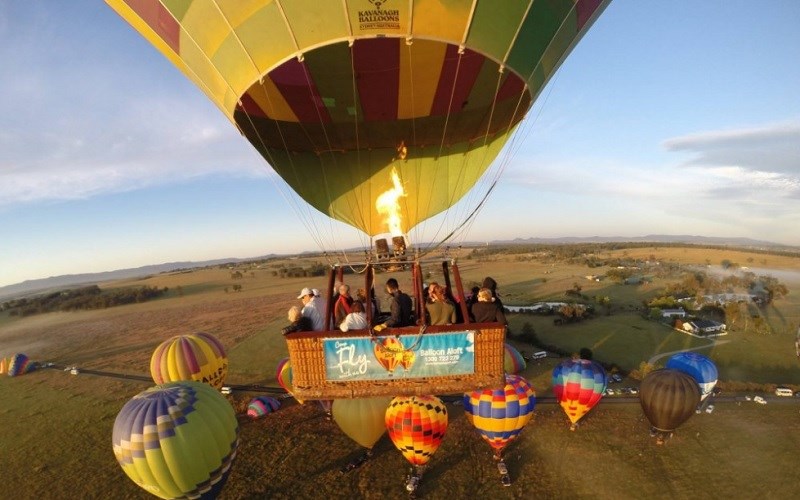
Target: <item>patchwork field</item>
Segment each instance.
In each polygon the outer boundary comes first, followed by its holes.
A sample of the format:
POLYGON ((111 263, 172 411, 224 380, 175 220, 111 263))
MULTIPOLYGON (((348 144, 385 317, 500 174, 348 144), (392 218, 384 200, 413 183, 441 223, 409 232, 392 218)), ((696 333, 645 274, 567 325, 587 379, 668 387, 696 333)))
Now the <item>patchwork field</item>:
MULTIPOLYGON (((573 433, 558 405, 541 401, 529 426, 509 449, 507 459, 514 485, 502 488, 489 449, 464 418, 461 406, 449 405, 451 427, 422 484, 421 495, 428 498, 458 498, 475 495, 502 498, 538 497, 649 498, 789 498, 797 495, 796 451, 800 445, 800 403, 772 400, 764 406, 748 402, 718 402, 715 413, 692 417, 665 446, 655 446, 638 403, 602 402, 573 433)), ((301 287, 324 288, 326 278, 282 278, 273 275, 275 262, 264 267, 245 271, 241 279, 233 280, 228 269, 207 269, 104 284, 108 287, 147 285, 170 288, 166 297, 150 302, 95 311, 44 314, 21 318, 0 314, 0 356, 24 351, 35 360, 146 376, 151 351, 168 337, 200 330, 214 334, 228 347, 230 383, 276 385, 274 368, 287 351, 279 330, 301 287), (232 284, 242 284, 241 292, 231 292, 232 284)), ((6 491, 16 491, 18 498, 147 498, 146 494, 125 477, 111 452, 111 429, 119 408, 149 384, 43 369, 18 378, 0 377, 0 469, 6 491)), ((402 498, 406 462, 385 436, 377 445, 375 459, 345 476, 337 471, 360 451, 313 402, 301 406, 289 399, 281 410, 260 421, 242 421, 240 453, 222 496, 226 498, 402 498)), ((467 289, 488 274, 497 279, 505 303, 522 305, 541 300, 564 300, 564 291, 579 283, 585 296, 604 295, 611 297, 612 314, 557 328, 549 316, 512 315, 511 330, 517 332, 528 322, 540 340, 567 350, 593 349, 596 358, 629 371, 659 354, 709 344, 708 340, 689 337, 641 317, 636 308, 666 286, 670 278, 655 278, 652 283, 637 286, 588 281, 584 276, 604 271, 582 265, 515 255, 494 255, 466 259, 466 250, 459 263, 467 289)), ((800 260, 787 257, 695 248, 643 248, 614 251, 629 258, 657 256, 661 261, 700 265, 717 264, 724 259, 781 273, 790 293, 769 306, 764 314, 772 333, 733 332, 702 352, 717 361, 723 381, 800 385, 799 368, 793 345, 800 318, 800 260)), ((529 363, 525 373, 541 397, 550 395, 550 373, 558 358, 529 363)), ((239 409, 252 394, 240 393, 230 398, 239 409)), ((347 276, 347 281, 357 289, 361 276, 347 276)), ((281 265, 308 265, 308 261, 281 261, 281 265)), ((409 277, 397 275, 407 289, 409 277)), ((442 280, 433 272, 425 281, 442 280)))

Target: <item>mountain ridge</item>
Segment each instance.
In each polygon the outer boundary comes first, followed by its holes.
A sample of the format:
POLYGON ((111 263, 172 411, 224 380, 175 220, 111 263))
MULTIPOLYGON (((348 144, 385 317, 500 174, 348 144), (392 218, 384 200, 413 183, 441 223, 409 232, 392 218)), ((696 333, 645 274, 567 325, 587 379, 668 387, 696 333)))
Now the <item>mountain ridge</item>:
MULTIPOLYGON (((43 292, 56 288, 64 288, 129 278, 134 278, 182 269, 197 268, 229 263, 236 263, 276 257, 276 253, 263 256, 248 258, 235 258, 215 259, 204 261, 180 261, 93 273, 70 274, 29 280, 18 283, 0 287, 0 301, 16 297, 43 292)), ((544 238, 540 237, 518 238, 507 240, 492 240, 488 242, 465 242, 462 246, 526 244, 567 244, 590 243, 681 243, 698 245, 725 245, 755 249, 800 249, 794 246, 742 237, 711 237, 695 235, 651 235, 635 237, 612 236, 570 237, 544 238)), ((297 255, 311 254, 314 252, 303 252, 297 255)))

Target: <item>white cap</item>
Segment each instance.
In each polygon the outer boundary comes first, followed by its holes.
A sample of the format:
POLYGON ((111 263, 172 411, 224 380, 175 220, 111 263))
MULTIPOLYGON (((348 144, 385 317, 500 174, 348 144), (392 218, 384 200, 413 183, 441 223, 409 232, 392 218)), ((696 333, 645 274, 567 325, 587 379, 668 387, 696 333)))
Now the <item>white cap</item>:
POLYGON ((299 295, 296 299, 300 299, 308 295, 313 295, 313 294, 312 290, 306 287, 301 290, 299 295))
POLYGON ((316 298, 320 296, 320 293, 318 289, 314 288, 310 290, 316 298))

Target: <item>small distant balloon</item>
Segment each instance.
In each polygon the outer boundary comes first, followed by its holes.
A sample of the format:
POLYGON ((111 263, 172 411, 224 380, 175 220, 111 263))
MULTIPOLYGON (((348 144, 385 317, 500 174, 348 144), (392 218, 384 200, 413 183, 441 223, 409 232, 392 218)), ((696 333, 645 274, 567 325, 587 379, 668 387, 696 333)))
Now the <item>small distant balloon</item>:
POLYGON ((227 478, 239 444, 237 419, 232 407, 220 393, 204 382, 182 381, 153 387, 135 396, 123 406, 114 423, 112 438, 114 455, 127 476, 146 491, 161 498, 215 498, 220 492, 227 478))
POLYGON ((4 357, 0 359, 0 375, 5 374, 7 373, 8 367, 8 363, 7 359, 4 357))
POLYGON ((35 369, 35 364, 31 362, 27 355, 19 353, 9 358, 7 366, 7 376, 13 377, 29 373, 35 369))
POLYGON ((280 408, 281 404, 278 400, 272 397, 264 396, 259 396, 252 399, 248 404, 247 415, 254 419, 258 419, 276 411, 280 408))
POLYGON ((525 369, 527 365, 522 355, 515 347, 508 343, 504 343, 504 372, 510 374, 515 374, 519 373, 525 369))
POLYGON ((206 383, 218 390, 222 387, 227 374, 228 362, 224 348, 218 339, 207 333, 200 332, 195 334, 175 336, 165 341, 156 348, 151 358, 150 367, 151 375, 156 384, 178 381, 194 381, 206 383))

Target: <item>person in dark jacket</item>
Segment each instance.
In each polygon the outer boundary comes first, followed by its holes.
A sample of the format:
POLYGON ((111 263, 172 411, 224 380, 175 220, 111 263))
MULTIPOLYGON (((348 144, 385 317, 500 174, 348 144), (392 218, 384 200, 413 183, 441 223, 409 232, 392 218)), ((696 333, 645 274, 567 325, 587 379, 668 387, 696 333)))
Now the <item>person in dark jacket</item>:
POLYGON ((282 329, 282 334, 286 335, 290 333, 304 331, 313 331, 313 326, 310 318, 303 316, 301 309, 296 306, 292 306, 288 312, 288 319, 290 324, 282 329))
POLYGON ((373 328, 377 331, 381 331, 387 327, 401 327, 413 325, 414 323, 411 298, 400 290, 396 279, 390 278, 386 283, 386 291, 392 298, 390 313, 390 317, 382 324, 377 325, 373 328))
POLYGON ((476 323, 485 323, 498 322, 504 324, 508 324, 504 315, 502 306, 498 304, 499 301, 493 299, 490 288, 482 288, 478 293, 478 302, 473 305, 472 310, 472 314, 476 323))
POLYGON ((482 288, 487 288, 490 290, 493 300, 500 308, 502 310, 503 306, 501 301, 497 293, 497 283, 492 277, 487 277, 483 279, 482 288))

